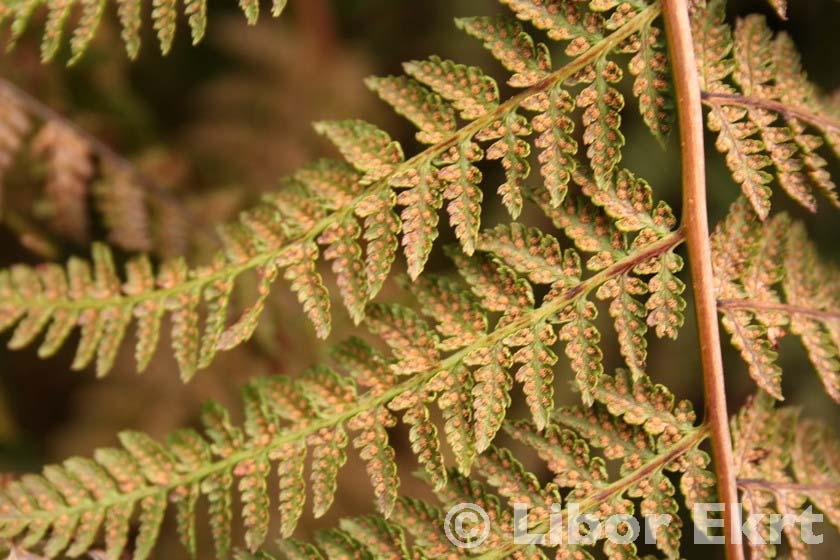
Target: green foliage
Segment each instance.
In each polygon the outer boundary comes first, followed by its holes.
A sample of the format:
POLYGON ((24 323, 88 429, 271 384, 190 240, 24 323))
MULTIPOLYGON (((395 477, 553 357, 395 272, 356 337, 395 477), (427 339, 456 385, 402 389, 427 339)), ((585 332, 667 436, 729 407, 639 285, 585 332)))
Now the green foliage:
MULTIPOLYGON (((572 204, 599 220, 605 231, 591 229, 576 240, 581 254, 595 254, 587 263, 595 272, 585 279, 577 249, 560 250, 558 239, 515 224, 482 232, 477 254, 470 259, 455 247, 450 251, 464 281, 428 276, 410 286, 432 324, 407 307, 371 303, 364 323, 391 351, 383 356, 356 338, 333 351, 338 370, 318 367, 296 380, 285 377, 259 378, 243 391, 245 419, 243 427, 233 425, 227 410, 209 403, 204 413, 205 435, 180 431, 164 446, 137 432, 122 433, 120 457, 138 474, 127 487, 118 485, 123 470, 114 471, 98 452, 85 466, 110 482, 85 498, 84 506, 76 509, 60 485, 50 486, 57 502, 33 508, 41 513, 30 519, 25 498, 9 496, 3 529, 11 536, 23 534, 28 547, 39 541, 48 527, 68 541, 76 537, 77 520, 64 528, 64 518, 101 510, 97 523, 119 524, 108 552, 115 555, 124 547, 125 517, 137 509, 176 500, 182 535, 190 544, 196 498, 203 493, 211 504, 211 521, 219 552, 228 549, 233 487, 240 491, 246 546, 257 549, 266 537, 264 522, 269 502, 265 480, 275 462, 279 473, 283 533, 289 535, 301 514, 306 486, 302 462, 307 448, 312 456, 309 483, 316 517, 328 511, 336 489, 336 477, 351 439, 366 464, 380 511, 385 515, 395 512, 398 485, 393 450, 384 429, 394 423, 396 411, 410 427, 411 446, 432 485, 442 492, 453 475, 447 471, 436 424, 431 420, 430 407, 436 402, 443 415, 445 440, 456 454, 462 476, 484 460, 478 454, 487 450, 504 420, 513 378, 521 383, 537 430, 554 422, 553 367, 558 358, 551 347, 564 340, 586 402, 601 401, 607 410, 655 436, 685 429, 694 421, 684 404, 672 413, 670 398, 641 375, 635 383, 623 376, 611 378, 602 372, 597 331, 578 310, 594 308, 586 300, 590 293, 611 280, 652 273, 660 256, 671 252, 681 241, 680 233, 655 234, 650 228, 633 243, 612 243, 626 238, 610 227, 611 220, 582 195, 572 204), (518 273, 548 286, 549 292, 538 306, 532 283, 518 273), (629 399, 616 399, 618 383, 635 387, 629 399), (527 246, 539 249, 531 258, 522 253, 527 246)), ((113 266, 103 248, 96 255, 98 286, 113 285, 113 266)), ((141 529, 152 541, 158 520, 149 512, 141 529)), ((177 356, 195 356, 195 347, 178 336, 177 356)), ((164 276, 176 279, 186 269, 169 265, 164 276)), ((69 463, 54 467, 67 476, 80 476, 69 463)), ((174 322, 183 333, 195 326, 186 318, 174 322)), ((580 231, 577 221, 566 231, 580 231)), ((190 314, 179 307, 172 312, 190 314)))
MULTIPOLYGON (((546 123, 556 109, 570 114, 577 104, 563 83, 577 84, 581 75, 609 71, 610 81, 620 77, 620 69, 605 58, 612 48, 634 53, 644 46, 631 39, 651 26, 655 10, 622 11, 622 27, 596 16, 603 33, 592 49, 516 96, 501 103, 495 81, 476 69, 435 58, 405 65, 410 77, 370 79, 368 85, 421 128, 421 140, 436 143, 406 161, 402 147, 376 126, 359 120, 320 122, 315 128, 333 142, 348 162, 321 161, 302 169, 256 207, 243 213, 238 222, 220 230, 225 247, 208 265, 190 269, 181 261, 165 262, 156 272, 142 257, 127 262, 125 276, 115 273, 107 248, 97 247, 93 264, 73 258, 63 272, 52 266, 48 278, 42 270, 18 266, 0 275, 0 330, 20 324, 10 343, 13 348, 26 347, 49 325, 43 356, 55 353, 73 329, 73 323, 83 324, 82 337, 74 368, 83 369, 96 357, 98 375, 106 375, 131 320, 137 323, 138 370, 144 369, 156 347, 163 315, 169 313, 173 320, 173 348, 185 380, 210 363, 216 351, 234 347, 252 336, 276 276, 288 280, 320 338, 330 334, 330 299, 316 265, 322 244, 335 272, 341 297, 355 323, 362 321, 366 304, 377 294, 392 265, 400 231, 412 279, 421 273, 437 234, 437 211, 444 203, 464 254, 471 255, 480 246, 481 174, 475 164, 482 159, 501 159, 508 181, 498 189, 511 214, 518 215, 526 193, 528 138, 532 130, 544 131, 535 144, 545 149, 541 157, 551 199, 546 207, 556 213, 573 181, 611 216, 622 219, 618 227, 627 232, 640 232, 637 246, 654 241, 674 226, 669 212, 649 206, 649 187, 623 169, 608 177, 618 158, 607 168, 593 162, 597 187, 574 159, 578 147, 570 137, 571 116, 561 116, 557 131, 546 123), (229 298, 238 277, 252 270, 259 278, 258 298, 231 326, 226 326, 229 298), (629 193, 640 198, 638 207, 629 207, 621 198, 629 193), (518 110, 537 111, 532 124, 518 110), (456 129, 455 110, 467 123, 456 129), (398 94, 407 87, 411 95, 398 94), (479 143, 492 143, 486 150, 479 143)), ((661 305, 670 301, 681 301, 682 284, 671 275, 682 267, 678 257, 663 256, 663 263, 647 265, 642 274, 656 274, 653 293, 660 309, 649 318, 659 335, 672 334, 681 323, 683 304, 661 305)), ((612 103, 598 99, 620 95, 596 77, 576 94, 587 124, 594 107, 612 103)), ((542 351, 530 356, 510 356, 542 381, 528 388, 536 392, 552 380, 545 370, 555 359, 542 351)), ((595 385, 600 369, 599 352, 592 348, 575 368, 581 384, 595 385)), ((589 309, 565 335, 582 344, 598 334, 585 326, 593 317, 589 309)), ((599 271, 625 252, 619 247, 632 241, 615 238, 609 254, 603 252, 589 268, 599 271)), ((502 53, 498 55, 507 67, 519 67, 502 53)), ((547 55, 539 55, 539 67, 548 67, 547 55)), ((531 396, 533 410, 546 407, 531 396)), ((538 325, 530 336, 543 337, 538 325)), ((605 123, 596 128, 610 136, 605 123)), ((520 41, 533 44, 521 31, 520 41)))
MULTIPOLYGON (((263 558, 270 510, 280 508, 281 550, 290 558, 448 558, 466 555, 441 535, 442 509, 401 495, 391 430, 400 419, 407 427, 408 445, 443 507, 471 501, 488 511, 491 534, 476 552, 487 558, 544 558, 542 549, 512 541, 511 503, 529 503, 531 530, 545 530, 552 506, 573 502, 601 514, 670 513, 711 499, 715 481, 702 448, 711 427, 698 423, 691 405, 648 376, 647 337, 676 338, 685 320, 683 260, 675 251, 687 235, 666 203, 654 200, 651 185, 621 165, 623 96, 619 89, 627 62, 643 121, 660 141, 673 126, 664 45, 656 20, 659 7, 643 2, 502 0, 519 20, 529 22, 563 45, 568 64, 553 70, 548 47, 533 40, 520 23, 506 17, 458 19, 457 25, 482 42, 510 73, 514 95, 502 100, 497 82, 481 69, 434 56, 405 64, 405 76, 370 78, 367 86, 417 127, 422 150, 412 156, 378 126, 359 120, 322 121, 314 127, 336 147, 344 161, 323 160, 303 168, 220 232, 224 246, 207 265, 191 268, 181 259, 154 264, 138 256, 119 267, 107 246, 93 245, 91 261, 73 257, 66 265, 16 266, 0 271, 0 330, 11 329, 9 347, 23 349, 44 333, 38 355, 52 356, 79 327, 75 370, 95 362, 98 375, 107 374, 130 325, 135 323, 138 370, 145 368, 158 344, 163 317, 170 316, 172 350, 187 381, 219 352, 251 339, 277 277, 287 280, 321 339, 331 333, 331 300, 317 264, 322 252, 334 272, 340 298, 354 323, 365 326, 373 343, 354 337, 332 348, 328 361, 297 376, 258 377, 242 390, 242 422, 213 401, 202 409, 203 430, 178 430, 162 442, 136 431, 120 433, 118 447, 96 450, 91 459, 72 458, 10 483, 0 496, 0 537, 51 557, 86 553, 103 541, 107 557, 149 557, 170 503, 182 543, 195 556, 197 505, 204 498, 218 557, 231 554, 233 517, 241 517, 246 558, 263 558), (308 544, 290 539, 310 499, 314 518, 330 511, 351 446, 364 463, 379 514, 344 520, 308 544), (527 200, 542 212, 555 232, 515 222, 481 227, 485 161, 499 161, 504 177, 497 194, 515 221, 527 200), (457 242, 444 248, 458 275, 424 273, 445 207, 457 242), (398 278, 415 300, 409 305, 373 301, 389 276, 401 243, 409 274, 398 278), (500 430, 541 457, 553 479, 544 485, 507 449, 496 447, 500 430), (597 301, 608 310, 625 368, 607 374, 601 348, 604 331, 597 301), (245 273, 257 277, 257 299, 229 325, 231 291, 245 273), (566 359, 580 404, 555 408, 560 345, 566 359), (508 418, 515 386, 524 396, 528 419, 508 418), (540 166, 542 185, 529 177, 533 160, 540 166)), ((821 263, 801 228, 782 215, 768 217, 771 180, 810 208, 810 183, 831 193, 818 137, 805 131, 826 119, 807 119, 821 103, 802 77, 785 36, 773 39, 760 19, 746 18, 732 34, 723 20, 723 2, 694 2, 692 14, 700 72, 712 128, 744 193, 711 238, 719 312, 761 390, 782 398, 774 346, 787 327, 800 337, 830 395, 838 400, 837 269, 821 263), (786 112, 772 108, 790 101, 802 108, 786 112)), ((837 445, 828 430, 756 396, 733 422, 739 483, 754 510, 796 508, 811 500, 837 524, 837 445)), ((154 1, 154 22, 165 51, 173 38, 177 1, 154 1)), ((675 516, 657 535, 656 548, 666 558, 680 558, 683 523, 675 516)), ((608 558, 638 558, 637 547, 604 541, 601 552, 608 558)), ((204 25, 204 2, 185 3, 189 24, 199 38, 204 25)), ((121 2, 127 44, 138 28, 133 2, 121 2)), ((558 549, 557 558, 592 558, 589 545, 558 549)), ((258 2, 242 1, 249 21, 258 15, 258 2)))
MULTIPOLYGON (((53 60, 62 46, 68 21, 71 29, 69 65, 73 65, 81 58, 96 35, 107 7, 114 6, 122 28, 121 36, 129 58, 137 58, 141 44, 140 34, 146 17, 150 17, 163 54, 167 54, 172 48, 179 17, 179 0, 154 0, 150 2, 139 0, 11 0, 0 5, 0 24, 10 21, 12 46, 30 26, 31 22, 42 10, 46 12, 46 20, 41 49, 41 57, 44 62, 53 60)), ((183 14, 187 19, 191 34, 192 43, 196 44, 203 39, 207 24, 207 0, 184 0, 183 14)), ((250 26, 256 24, 260 11, 260 3, 255 0, 240 0, 239 4, 250 26)), ((287 0, 273 0, 272 15, 277 18, 285 7, 287 0)))

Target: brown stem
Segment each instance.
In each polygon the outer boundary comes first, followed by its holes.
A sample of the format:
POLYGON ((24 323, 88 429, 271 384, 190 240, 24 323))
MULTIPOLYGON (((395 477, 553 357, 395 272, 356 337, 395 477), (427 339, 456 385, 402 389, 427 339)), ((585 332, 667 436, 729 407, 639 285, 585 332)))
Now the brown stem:
POLYGON ((743 549, 732 537, 740 526, 737 493, 731 437, 729 430, 720 339, 715 298, 705 191, 704 147, 701 92, 697 71, 687 4, 686 0, 662 0, 661 4, 672 65, 678 112, 681 148, 683 197, 683 220, 686 233, 695 304, 703 378, 707 423, 710 429, 717 484, 721 500, 725 504, 724 529, 727 560, 744 560, 743 549))
POLYGON ((322 62, 330 60, 336 46, 337 38, 336 25, 329 0, 306 0, 298 3, 294 6, 297 23, 304 37, 310 44, 318 60, 322 62))
POLYGON ((804 108, 766 99, 734 94, 702 92, 702 99, 709 105, 736 105, 746 107, 765 109, 778 113, 788 118, 792 118, 807 122, 818 127, 823 128, 840 130, 840 122, 825 117, 814 113, 804 108))
POLYGON ((824 320, 840 320, 840 311, 830 311, 773 302, 769 302, 754 300, 720 300, 717 305, 722 309, 742 309, 760 311, 775 311, 785 313, 791 315, 801 315, 824 320))

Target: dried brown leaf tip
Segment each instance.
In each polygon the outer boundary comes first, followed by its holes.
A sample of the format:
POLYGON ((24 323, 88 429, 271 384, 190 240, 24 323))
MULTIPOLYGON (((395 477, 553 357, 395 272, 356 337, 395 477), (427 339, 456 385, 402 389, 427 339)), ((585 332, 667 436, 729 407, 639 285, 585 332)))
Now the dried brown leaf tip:
POLYGON ((836 334, 840 311, 838 273, 837 268, 821 259, 802 225, 791 221, 786 215, 777 215, 762 223, 752 212, 747 201, 742 198, 734 203, 727 218, 717 227, 712 237, 713 258, 717 296, 724 326, 731 334, 733 343, 747 363, 751 376, 762 389, 781 400, 781 367, 776 363, 779 340, 789 331, 800 338, 829 396, 840 403, 840 358, 836 334))

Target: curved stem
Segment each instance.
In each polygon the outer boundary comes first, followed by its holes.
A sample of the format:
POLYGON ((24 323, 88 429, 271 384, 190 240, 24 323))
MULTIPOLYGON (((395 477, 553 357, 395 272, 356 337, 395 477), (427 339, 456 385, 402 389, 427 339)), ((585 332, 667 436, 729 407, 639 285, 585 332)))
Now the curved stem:
POLYGON ((725 93, 704 92, 701 93, 703 102, 711 106, 726 105, 735 105, 750 108, 766 109, 780 114, 786 117, 801 120, 821 128, 840 130, 840 123, 834 120, 810 111, 805 108, 756 97, 725 93))
POLYGON ((743 550, 734 532, 740 528, 738 502, 731 437, 729 430, 719 329, 715 297, 706 203, 702 101, 686 0, 661 0, 662 10, 673 71, 678 111, 682 160, 683 218, 687 241, 694 296, 701 357, 707 423, 710 429, 715 469, 720 498, 725 505, 724 518, 725 551, 727 560, 744 560, 743 550))

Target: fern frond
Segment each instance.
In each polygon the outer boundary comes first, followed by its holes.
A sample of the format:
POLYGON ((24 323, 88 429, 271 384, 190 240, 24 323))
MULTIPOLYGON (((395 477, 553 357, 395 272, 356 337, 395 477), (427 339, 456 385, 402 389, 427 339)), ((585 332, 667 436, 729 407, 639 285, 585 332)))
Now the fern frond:
MULTIPOLYGON (((829 427, 818 421, 801 419, 799 410, 792 408, 774 408, 774 401, 763 394, 758 394, 748 402, 733 421, 733 440, 739 488, 745 512, 794 516, 801 515, 809 502, 817 506, 835 527, 840 527, 840 471, 835 459, 840 448, 840 442, 829 427)), ((763 518, 753 530, 767 542, 750 540, 750 547, 755 557, 772 557, 776 556, 774 543, 780 529, 763 518)), ((800 533, 801 527, 797 524, 784 524, 782 528, 785 539, 796 558, 808 556, 807 546, 800 533)))
POLYGON ((724 1, 709 2, 707 10, 695 10, 692 22, 701 83, 704 90, 704 101, 709 108, 708 127, 718 134, 717 149, 726 154, 726 161, 736 181, 761 218, 766 218, 770 208, 771 184, 774 178, 793 199, 812 211, 817 210, 813 189, 823 191, 833 205, 838 206, 836 188, 825 170, 827 162, 816 152, 824 142, 820 137, 808 132, 809 128, 821 134, 831 143, 840 127, 821 104, 801 67, 798 54, 787 35, 781 34, 774 38, 764 19, 754 15, 738 21, 734 34, 724 19, 724 1))
MULTIPOLYGON (((555 118, 541 100, 544 96, 574 105, 563 86, 572 78, 578 82, 597 68, 604 71, 587 82, 586 114, 619 102, 619 94, 608 86, 621 70, 605 57, 652 21, 657 13, 656 7, 626 12, 613 33, 591 35, 592 46, 567 65, 505 101, 499 101, 495 82, 475 69, 436 59, 407 65, 407 71, 437 91, 433 93, 408 79, 373 79, 368 84, 394 103, 393 88, 410 88, 413 97, 399 102, 397 109, 420 125, 425 140, 438 142, 406 161, 401 147, 375 125, 355 120, 318 123, 316 129, 331 138, 350 165, 321 161, 298 172, 260 205, 242 214, 238 223, 222 230, 226 250, 206 266, 180 272, 163 280, 157 271, 139 281, 125 283, 133 290, 96 291, 77 279, 78 289, 52 292, 39 285, 45 281, 37 270, 18 266, 5 282, 0 305, 9 318, 4 327, 25 319, 27 336, 16 337, 15 348, 33 340, 54 315, 89 319, 85 350, 75 364, 81 368, 98 349, 105 317, 142 318, 142 337, 138 342, 141 368, 156 345, 161 315, 167 311, 180 318, 178 350, 184 378, 190 378, 196 368, 208 365, 215 349, 230 349, 252 335, 274 277, 282 270, 321 338, 330 331, 329 298, 315 264, 320 252, 315 242, 322 242, 338 276, 342 298, 354 320, 361 321, 365 304, 376 294, 390 270, 401 228, 411 277, 416 277, 423 268, 436 233, 437 211, 445 198, 451 222, 464 252, 469 254, 479 246, 481 175, 474 164, 486 155, 478 142, 493 141, 487 157, 500 157, 510 173, 501 195, 516 214, 526 173, 527 123, 518 113, 521 104, 543 112, 543 118, 555 118), (260 297, 233 325, 220 332, 230 287, 241 274, 254 270, 260 279, 260 297), (188 340, 197 330, 203 300, 212 311, 198 340, 188 340), (469 122, 451 133, 453 109, 444 101, 448 98, 469 122), (38 280, 25 297, 14 275, 38 280), (471 80, 474 88, 458 89, 458 76, 471 80), (405 205, 403 225, 394 211, 396 203, 405 205), (197 366, 192 345, 200 349, 201 358, 197 366)), ((661 208, 653 209, 644 199, 647 186, 628 179, 628 172, 596 167, 596 181, 589 180, 573 161, 575 147, 564 122, 540 143, 548 155, 543 162, 557 181, 550 183, 552 212, 563 199, 573 175, 586 195, 612 215, 623 213, 634 223, 620 226, 629 231, 641 231, 635 243, 640 246, 656 240, 672 228, 661 208), (642 205, 631 208, 622 197, 630 191, 641 193, 642 205), (567 163, 549 161, 560 152, 567 163), (560 141, 559 152, 548 145, 560 141), (565 170, 557 174, 556 164, 565 170)), ((653 281, 655 301, 680 301, 681 284, 671 275, 681 264, 666 254, 662 263, 645 267, 661 279, 653 281)), ((648 318, 660 334, 671 334, 681 319, 681 303, 663 308, 658 303, 648 318)), ((597 351, 577 367, 579 378, 593 385, 600 371, 597 351)), ((524 354, 512 357, 536 373, 554 358, 540 351, 528 359, 524 354)), ((65 273, 66 281, 90 265, 74 258, 65 273)), ((610 137, 615 118, 602 115, 607 124, 588 124, 610 137)), ((589 267, 598 271, 609 265, 618 252, 589 267)), ((590 311, 575 328, 587 337, 590 311)), ((110 343, 119 344, 123 329, 108 337, 110 343)), ((554 125, 533 125, 547 133, 554 125)), ((51 345, 57 348, 63 341, 57 335, 51 345)), ((540 339, 540 326, 530 335, 540 339)), ((102 375, 110 362, 102 359, 102 375)), ((604 13, 590 16, 600 22, 604 13)))
MULTIPOLYGON (((698 425, 688 402, 674 403, 674 396, 661 386, 653 387, 647 379, 635 386, 619 375, 614 378, 617 385, 601 394, 614 398, 620 394, 648 411, 640 415, 623 408, 615 409, 606 401, 589 408, 569 407, 556 411, 549 427, 543 432, 527 421, 506 422, 506 430, 515 439, 538 454, 555 478, 543 485, 507 449, 491 447, 476 462, 477 476, 468 479, 453 471, 446 486, 436 491, 441 508, 410 498, 399 498, 392 517, 374 524, 366 517, 364 533, 351 536, 361 545, 353 549, 376 553, 372 547, 405 540, 382 539, 382 526, 388 527, 386 534, 413 537, 415 558, 544 558, 545 547, 556 548, 556 558, 591 558, 600 547, 607 558, 637 558, 636 544, 607 540, 603 531, 571 544, 561 538, 559 544, 546 530, 568 527, 572 510, 578 515, 592 513, 600 520, 611 515, 668 515, 669 524, 657 528, 655 545, 664 558, 680 558, 682 529, 679 501, 692 510, 696 501, 709 502, 715 479, 708 470, 709 458, 699 445, 709 436, 707 426, 698 425), (463 518, 460 533, 484 538, 470 549, 453 545, 443 510, 454 511, 466 504, 483 509, 484 517, 463 518), (514 504, 528 505, 527 518, 516 519, 512 514, 514 504), (681 477, 682 500, 677 496, 673 474, 681 477), (523 528, 531 538, 521 538, 523 528)), ((772 514, 798 520, 809 513, 808 503, 814 503, 837 526, 838 503, 837 438, 823 423, 799 419, 798 409, 773 409, 773 400, 761 393, 749 401, 732 420, 738 484, 746 514, 772 514)), ((765 517, 745 524, 747 543, 754 558, 774 558, 779 530, 784 532, 792 557, 808 557, 799 521, 778 523, 779 518, 765 517)), ((298 541, 284 541, 279 544, 288 558, 308 558, 299 551, 315 554, 315 548, 298 541)), ((324 547, 324 537, 315 538, 324 547)))
MULTIPOLYGON (((48 529, 68 540, 77 539, 76 526, 63 525, 65 519, 90 519, 89 532, 106 522, 114 536, 108 550, 115 555, 124 546, 125 518, 135 507, 154 506, 141 530, 154 542, 159 505, 173 499, 178 506, 184 540, 192 543, 192 515, 198 490, 210 501, 210 521, 219 551, 228 549, 233 486, 241 493, 247 546, 255 549, 265 537, 266 477, 276 462, 280 473, 284 535, 290 533, 300 515, 305 487, 302 458, 307 447, 313 456, 310 480, 315 515, 323 514, 332 502, 337 471, 345 461, 345 450, 351 438, 366 463, 379 506, 384 514, 395 509, 396 471, 385 428, 395 421, 392 411, 403 411, 403 421, 410 425, 411 446, 430 479, 440 490, 448 483, 437 428, 429 415, 434 401, 442 411, 447 442, 459 455, 459 464, 464 473, 474 465, 477 453, 488 448, 505 415, 503 405, 511 384, 490 391, 485 371, 491 367, 510 380, 514 375, 522 384, 537 426, 551 423, 555 324, 566 325, 566 310, 575 309, 593 289, 674 248, 683 238, 675 233, 628 252, 626 256, 584 280, 567 274, 560 261, 554 294, 535 308, 531 286, 505 264, 482 253, 482 267, 468 267, 472 260, 453 250, 468 285, 428 277, 416 287, 425 312, 436 320, 437 330, 450 341, 441 348, 436 331, 417 314, 399 306, 378 304, 369 307, 365 324, 391 348, 391 357, 381 356, 356 338, 336 349, 333 355, 345 376, 325 367, 315 368, 295 382, 283 377, 258 379, 243 391, 245 419, 243 427, 234 426, 226 409, 209 403, 204 412, 205 435, 180 431, 164 445, 134 431, 120 436, 123 458, 142 475, 129 486, 117 486, 121 474, 110 471, 99 453, 92 460, 72 460, 56 468, 71 479, 97 476, 81 503, 73 499, 66 484, 50 486, 59 498, 55 503, 29 507, 25 499, 11 495, 0 518, 0 529, 11 537, 27 531, 26 544, 40 542, 48 529), (501 272, 512 280, 510 284, 497 283, 497 297, 485 301, 487 287, 495 285, 483 276, 501 272), (506 311, 491 330, 482 305, 506 311), (449 301, 457 301, 468 314, 461 314, 449 301), (500 353, 508 357, 504 363, 493 358, 500 353), (529 297, 512 296, 524 288, 529 297), (435 313, 445 307, 450 313, 435 313), (359 394, 357 385, 368 390, 359 394)), ((651 392, 639 385, 639 404, 607 403, 631 422, 643 424, 647 433, 668 433, 663 423, 674 417, 667 399, 659 410, 658 389, 651 392)), ((96 273, 74 272, 73 279, 92 283, 103 291, 116 288, 113 264, 104 248, 95 253, 96 273)), ((105 338, 125 316, 103 314, 85 336, 105 338)), ((616 390, 598 391, 607 378, 603 375, 583 388, 595 400, 616 390)), ((29 336, 43 318, 25 319, 17 341, 29 336)), ((195 347, 183 343, 178 352, 184 362, 195 360, 195 347)), ((168 265, 169 278, 185 273, 183 266, 168 265)), ((581 275, 569 250, 564 255, 574 273, 581 275)), ((149 282, 150 277, 139 277, 136 283, 149 282)), ((182 329, 193 323, 185 316, 182 329)), ((136 275, 151 270, 140 266, 136 275)), ((163 309, 148 314, 159 317, 163 309)))
MULTIPOLYGON (((76 64, 85 53, 98 32, 99 26, 109 4, 114 6, 122 28, 121 35, 129 58, 134 59, 138 55, 141 44, 140 33, 146 17, 150 18, 160 44, 161 52, 165 55, 171 50, 176 32, 179 15, 179 2, 175 0, 157 0, 147 3, 137 0, 22 0, 5 7, 7 11, 0 20, 9 19, 11 29, 11 47, 27 31, 33 18, 42 11, 46 12, 46 20, 41 49, 41 59, 45 62, 53 60, 64 43, 65 31, 69 24, 72 35, 69 40, 70 55, 69 65, 76 64)), ((207 23, 207 0, 185 0, 183 8, 190 29, 193 45, 203 40, 207 23)), ((259 14, 259 2, 240 0, 239 4, 250 26, 256 24, 259 14)), ((274 0, 271 15, 278 18, 285 6, 286 0, 274 0)))
POLYGON ((781 399, 781 367, 776 363, 778 343, 788 329, 800 338, 829 396, 840 403, 840 348, 836 334, 840 311, 840 303, 837 298, 840 275, 835 267, 822 261, 810 241, 802 224, 793 222, 785 215, 777 215, 763 223, 751 212, 747 201, 742 198, 734 203, 727 218, 715 229, 712 240, 717 296, 724 326, 731 334, 733 343, 749 366, 750 374, 760 388, 777 399, 781 399))
MULTIPOLYGON (((366 550, 375 557, 405 558, 410 556, 386 554, 395 544, 404 551, 403 534, 411 536, 415 548, 413 554, 423 558, 546 558, 530 540, 514 538, 513 504, 528 505, 528 519, 521 520, 531 535, 546 535, 550 513, 554 523, 569 523, 570 508, 560 508, 561 503, 574 504, 579 514, 596 513, 600 516, 619 514, 633 516, 637 507, 633 500, 640 499, 639 515, 670 514, 670 524, 657 530, 657 546, 667 558, 678 558, 681 529, 676 491, 667 474, 674 471, 686 479, 708 464, 709 457, 697 447, 708 436, 704 426, 697 427, 689 405, 682 403, 675 410, 672 403, 656 412, 664 423, 671 422, 668 430, 652 435, 636 425, 610 415, 602 404, 591 408, 574 407, 557 411, 549 427, 542 433, 530 422, 508 422, 505 428, 513 437, 535 451, 546 463, 555 478, 544 486, 507 449, 492 447, 478 457, 475 466, 478 477, 467 478, 454 471, 450 472, 447 484, 435 490, 442 508, 412 498, 400 497, 390 518, 373 523, 367 516, 361 528, 355 520, 341 522, 342 531, 359 545, 353 550, 366 550), (445 529, 452 520, 444 520, 443 511, 464 504, 482 508, 486 518, 462 519, 463 525, 457 535, 481 535, 483 540, 457 547, 445 529), (620 475, 611 481, 606 465, 616 461, 621 463, 620 475), (603 449, 603 456, 596 456, 596 449, 603 449)), ((557 558, 588 557, 605 535, 601 534, 575 545, 563 542, 557 552, 557 558)), ((610 557, 635 557, 635 544, 620 545, 603 540, 604 552, 610 557)), ((298 541, 282 541, 280 545, 287 558, 302 558, 300 552, 314 553, 314 549, 298 541)), ((321 533, 315 540, 331 558, 328 542, 321 533)), ((709 472, 704 470, 705 484, 714 483, 709 472)), ((557 548, 558 543, 549 539, 540 544, 557 548)))

